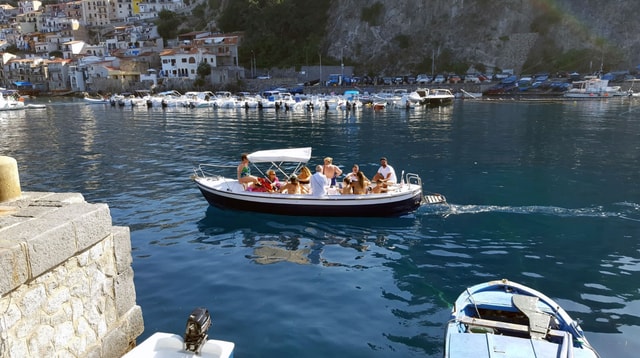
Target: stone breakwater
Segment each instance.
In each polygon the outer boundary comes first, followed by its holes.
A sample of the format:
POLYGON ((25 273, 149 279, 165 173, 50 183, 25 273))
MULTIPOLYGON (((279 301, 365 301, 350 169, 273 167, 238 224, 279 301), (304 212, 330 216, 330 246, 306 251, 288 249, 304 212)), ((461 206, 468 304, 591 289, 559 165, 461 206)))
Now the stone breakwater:
POLYGON ((18 198, 0 203, 0 357, 120 357, 129 350, 143 330, 142 310, 137 304, 133 277, 130 235, 128 227, 113 227, 108 205, 87 203, 81 194, 67 193, 24 192, 18 198))

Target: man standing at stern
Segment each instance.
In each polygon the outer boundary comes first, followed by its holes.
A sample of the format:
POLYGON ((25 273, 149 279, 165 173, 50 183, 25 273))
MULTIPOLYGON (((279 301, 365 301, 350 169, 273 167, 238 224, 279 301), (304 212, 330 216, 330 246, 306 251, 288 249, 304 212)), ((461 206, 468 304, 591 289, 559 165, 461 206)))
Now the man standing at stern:
POLYGON ((311 194, 314 196, 322 196, 327 194, 327 188, 330 182, 328 178, 323 174, 323 165, 316 165, 316 173, 312 175, 310 180, 311 190, 311 194))

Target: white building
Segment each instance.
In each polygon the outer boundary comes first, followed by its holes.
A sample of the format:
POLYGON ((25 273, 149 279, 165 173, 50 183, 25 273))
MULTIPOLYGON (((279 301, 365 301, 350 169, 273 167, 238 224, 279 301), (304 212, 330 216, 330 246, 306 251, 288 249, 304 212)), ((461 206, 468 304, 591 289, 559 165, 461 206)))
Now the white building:
POLYGON ((169 49, 160 53, 161 62, 162 68, 161 73, 161 77, 176 78, 187 78, 193 80, 197 78, 197 71, 198 65, 202 62, 208 64, 213 68, 217 67, 216 55, 202 48, 184 46, 179 48, 169 49))

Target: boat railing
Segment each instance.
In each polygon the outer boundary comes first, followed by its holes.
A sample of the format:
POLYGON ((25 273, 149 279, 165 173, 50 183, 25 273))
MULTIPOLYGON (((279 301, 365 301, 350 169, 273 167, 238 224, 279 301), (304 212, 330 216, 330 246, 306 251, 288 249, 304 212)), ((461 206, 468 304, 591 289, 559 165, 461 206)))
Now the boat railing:
POLYGON ((413 184, 417 185, 421 187, 422 185, 421 179, 418 174, 412 173, 406 173, 405 177, 406 179, 406 183, 409 184, 413 184))
MULTIPOLYGON (((197 177, 208 178, 217 178, 221 176, 218 172, 214 174, 214 169, 212 168, 236 168, 236 166, 225 165, 209 164, 199 164, 198 167, 193 168, 194 172, 197 177)), ((219 169, 215 171, 219 172, 219 169)))

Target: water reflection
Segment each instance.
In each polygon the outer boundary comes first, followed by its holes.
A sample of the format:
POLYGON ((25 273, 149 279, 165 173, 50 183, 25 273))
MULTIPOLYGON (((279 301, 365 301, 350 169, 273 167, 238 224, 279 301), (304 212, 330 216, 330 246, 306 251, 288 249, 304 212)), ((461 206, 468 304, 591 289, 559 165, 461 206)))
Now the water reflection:
POLYGON ((202 235, 192 242, 229 247, 241 246, 253 248, 255 253, 247 258, 261 264, 287 261, 303 264, 316 264, 328 266, 361 267, 356 261, 362 258, 362 253, 370 251, 370 247, 374 246, 391 250, 395 249, 395 240, 390 240, 391 236, 397 236, 399 231, 407 231, 407 237, 416 235, 409 233, 420 229, 414 217, 400 218, 292 218, 281 216, 223 210, 211 206, 207 208, 205 217, 197 222, 198 229, 202 235), (341 260, 331 256, 336 252, 332 247, 351 250, 352 254, 340 253, 341 260), (329 255, 324 255, 327 248, 331 248, 329 255))

